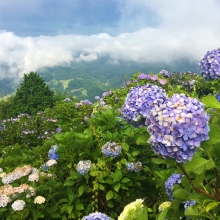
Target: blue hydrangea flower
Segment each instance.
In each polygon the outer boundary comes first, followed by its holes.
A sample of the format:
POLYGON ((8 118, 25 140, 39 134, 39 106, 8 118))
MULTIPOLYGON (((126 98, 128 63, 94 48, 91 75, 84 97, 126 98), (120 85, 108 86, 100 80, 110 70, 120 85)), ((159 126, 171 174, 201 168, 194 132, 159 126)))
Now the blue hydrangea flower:
POLYGON ((94 98, 95 100, 99 100, 101 98, 99 96, 95 96, 94 98))
POLYGON ((164 70, 161 70, 159 73, 165 77, 168 78, 170 78, 170 74, 171 75, 168 71, 164 70))
POLYGON ((116 157, 120 154, 122 149, 120 145, 114 142, 110 143, 112 142, 108 142, 103 146, 102 147, 102 152, 105 156, 110 157, 116 157))
POLYGON ((180 174, 177 174, 175 173, 173 174, 169 177, 165 183, 165 188, 166 192, 170 199, 171 200, 173 200, 172 191, 173 188, 175 184, 180 184, 181 182, 181 180, 184 175, 180 174))
POLYGON ((68 101, 71 102, 73 101, 69 98, 65 98, 64 101, 68 101))
POLYGON ((145 125, 145 118, 149 115, 151 111, 155 106, 159 106, 165 102, 166 99, 167 101, 167 96, 164 89, 155 85, 149 84, 144 85, 146 86, 138 86, 132 89, 131 89, 126 98, 123 106, 122 107, 122 117, 129 123, 134 127, 141 126, 145 125))
POLYGON ((46 165, 46 163, 42 165, 41 165, 40 169, 45 170, 43 171, 48 171, 49 170, 49 166, 46 165))
POLYGON ((187 201, 184 205, 184 210, 185 208, 184 213, 188 207, 193 205, 197 203, 196 201, 190 200, 191 201, 187 201))
POLYGON ((201 73, 204 79, 209 80, 214 80, 220 78, 220 48, 218 48, 218 49, 210 51, 209 51, 205 54, 203 58, 200 62, 199 65, 200 65, 201 73))
POLYGON ((87 174, 90 170, 92 166, 91 161, 89 160, 84 160, 80 161, 77 165, 77 172, 81 174, 82 175, 83 175, 87 174))
POLYGON ((220 101, 220 95, 219 94, 215 94, 217 95, 215 96, 218 101, 219 103, 220 101))
POLYGON ((87 216, 85 216, 81 219, 84 220, 111 220, 111 218, 102 213, 98 212, 94 212, 96 213, 91 213, 87 216))
POLYGON ((58 148, 58 146, 57 145, 53 145, 49 151, 48 154, 49 159, 58 160, 59 156, 56 152, 58 148))
POLYGON ((128 171, 130 171, 139 172, 142 168, 142 163, 139 161, 135 162, 132 163, 128 162, 127 161, 126 166, 128 171))
POLYGON ((148 141, 151 145, 156 154, 160 155, 164 158, 174 158, 178 162, 185 162, 191 160, 197 149, 200 146, 201 142, 209 139, 208 133, 210 129, 208 124, 209 118, 207 114, 204 109, 204 104, 196 99, 187 97, 183 94, 174 94, 171 98, 166 101, 162 106, 156 107, 146 119, 146 125, 148 125, 148 131, 151 136, 148 141))

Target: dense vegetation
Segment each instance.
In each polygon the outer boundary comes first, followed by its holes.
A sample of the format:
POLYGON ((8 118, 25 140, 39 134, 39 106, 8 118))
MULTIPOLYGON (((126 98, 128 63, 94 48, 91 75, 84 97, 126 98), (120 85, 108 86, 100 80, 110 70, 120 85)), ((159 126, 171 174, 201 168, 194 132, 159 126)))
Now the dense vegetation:
MULTIPOLYGON (((220 209, 219 177, 220 167, 219 156, 220 109, 219 96, 220 80, 211 77, 216 77, 216 73, 205 71, 213 68, 208 65, 216 57, 212 55, 207 64, 204 59, 200 66, 205 68, 203 77, 191 72, 180 73, 176 72, 170 74, 166 71, 162 71, 158 74, 146 74, 137 72, 120 88, 104 92, 101 97, 94 97, 96 101, 92 103, 88 100, 77 101, 67 97, 61 101, 57 100, 54 105, 34 114, 21 114, 13 118, 6 118, 1 121, 0 140, 1 149, 0 168, 0 215, 2 219, 99 219, 140 220, 155 219, 159 220, 196 219, 219 219, 220 209), (212 78, 207 81, 206 76, 212 78)), ((2 111, 7 107, 4 100, 0 104, 2 111)))

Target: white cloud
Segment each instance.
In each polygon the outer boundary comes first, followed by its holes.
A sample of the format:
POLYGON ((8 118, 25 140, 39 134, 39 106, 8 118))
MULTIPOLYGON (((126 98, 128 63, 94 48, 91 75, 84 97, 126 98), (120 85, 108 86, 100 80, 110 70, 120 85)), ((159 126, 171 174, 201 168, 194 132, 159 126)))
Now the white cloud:
MULTIPOLYGON (((220 20, 220 5, 217 0, 195 0, 191 1, 171 0, 165 0, 161 1, 157 0, 152 1, 146 0, 124 1, 118 0, 122 16, 121 20, 118 24, 119 29, 121 24, 126 24, 125 20, 131 15, 140 9, 140 14, 144 16, 143 10, 150 11, 156 15, 159 22, 154 28, 147 26, 136 31, 128 33, 122 33, 114 37, 104 33, 89 36, 77 35, 42 36, 36 37, 19 37, 10 32, 0 32, 0 72, 0 78, 11 76, 11 78, 22 77, 24 73, 37 70, 44 67, 50 67, 58 65, 67 65, 72 61, 92 61, 104 56, 110 56, 112 63, 116 63, 120 60, 147 63, 160 61, 168 63, 181 59, 188 59, 194 62, 198 62, 207 51, 215 49, 220 46, 220 30, 218 27, 220 20), (9 69, 3 68, 7 65, 9 69), (122 3, 124 7, 122 10, 122 3)), ((128 20, 127 26, 136 23, 128 20)), ((141 20, 139 16, 138 22, 141 20)))

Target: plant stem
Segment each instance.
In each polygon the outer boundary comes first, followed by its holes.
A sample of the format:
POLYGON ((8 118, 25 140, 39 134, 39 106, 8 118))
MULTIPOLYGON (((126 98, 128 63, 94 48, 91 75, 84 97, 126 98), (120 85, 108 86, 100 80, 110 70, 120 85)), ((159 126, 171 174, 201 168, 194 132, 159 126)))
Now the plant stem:
POLYGON ((218 199, 216 200, 220 201, 220 199, 218 195, 216 196, 213 195, 201 189, 196 187, 192 181, 190 177, 186 172, 183 166, 181 165, 183 164, 178 163, 179 166, 182 171, 189 181, 191 185, 197 193, 202 194, 204 194, 213 199, 218 199))

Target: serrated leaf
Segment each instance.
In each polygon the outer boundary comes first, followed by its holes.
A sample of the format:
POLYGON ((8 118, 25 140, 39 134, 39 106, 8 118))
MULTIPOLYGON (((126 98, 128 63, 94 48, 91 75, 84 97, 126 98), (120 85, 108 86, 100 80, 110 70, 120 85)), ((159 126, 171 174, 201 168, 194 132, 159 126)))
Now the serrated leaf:
POLYGON ((78 189, 78 197, 79 197, 83 194, 85 186, 83 185, 81 185, 78 189))
POLYGON ((128 161, 124 158, 123 157, 120 161, 120 163, 125 165, 127 162, 128 161))
POLYGON ((106 193, 106 199, 107 201, 112 199, 114 195, 113 191, 109 190, 111 191, 108 191, 107 195, 106 193))
POLYGON ((75 205, 75 209, 79 211, 82 210, 84 210, 84 207, 82 203, 76 203, 75 205))
POLYGON ((118 192, 120 188, 120 183, 116 183, 113 188, 114 188, 115 191, 118 192))
POLYGON ((220 103, 218 101, 215 96, 211 95, 207 96, 202 98, 202 102, 208 107, 215 108, 220 108, 220 103))

